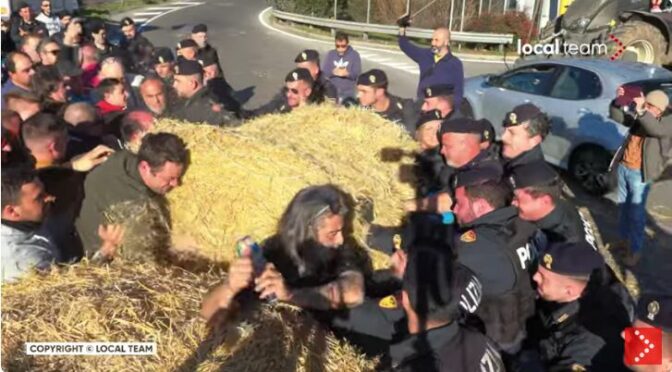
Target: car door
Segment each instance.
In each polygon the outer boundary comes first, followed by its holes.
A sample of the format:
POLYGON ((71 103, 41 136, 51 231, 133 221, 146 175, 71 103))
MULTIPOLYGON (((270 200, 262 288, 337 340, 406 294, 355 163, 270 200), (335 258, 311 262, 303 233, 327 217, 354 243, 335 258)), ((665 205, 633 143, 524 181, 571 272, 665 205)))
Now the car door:
POLYGON ((528 102, 536 103, 535 101, 547 95, 556 78, 560 66, 542 63, 521 67, 490 79, 484 88, 477 90, 477 94, 481 97, 481 104, 483 116, 489 120, 496 129, 498 138, 501 138, 502 130, 501 124, 506 114, 516 106, 528 102))
POLYGON ((566 168, 572 151, 577 145, 589 143, 598 145, 609 150, 614 150, 622 141, 622 135, 613 121, 608 118, 608 110, 610 102, 608 95, 603 95, 603 85, 598 74, 589 70, 573 66, 564 66, 559 72, 558 77, 543 103, 542 108, 549 116, 552 122, 551 131, 542 145, 547 161, 566 168))

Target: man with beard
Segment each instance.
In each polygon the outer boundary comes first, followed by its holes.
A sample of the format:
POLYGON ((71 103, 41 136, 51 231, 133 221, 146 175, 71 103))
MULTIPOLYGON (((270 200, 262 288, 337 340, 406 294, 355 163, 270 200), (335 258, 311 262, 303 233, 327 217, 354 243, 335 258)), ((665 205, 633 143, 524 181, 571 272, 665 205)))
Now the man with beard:
POLYGON ((162 47, 155 50, 150 73, 148 74, 151 76, 156 76, 163 80, 163 81, 167 87, 172 87, 174 79, 174 71, 175 59, 171 50, 165 47, 162 47))
POLYGON ((125 37, 120 46, 122 50, 126 51, 130 56, 131 61, 130 72, 136 73, 140 73, 144 72, 153 52, 154 47, 152 43, 138 32, 134 21, 129 16, 120 21, 122 31, 125 37))
POLYGON ((333 102, 338 102, 338 93, 336 88, 322 72, 320 68, 320 59, 319 54, 316 50, 308 49, 298 54, 294 61, 297 68, 302 68, 308 70, 314 82, 312 89, 311 99, 313 102, 320 103, 325 100, 329 100, 333 102))
POLYGON ((404 128, 408 134, 413 134, 415 127, 415 115, 412 102, 398 97, 388 93, 388 78, 383 70, 374 69, 364 73, 357 78, 357 95, 360 105, 371 109, 382 117, 404 128))
POLYGON ((364 298, 364 277, 356 252, 352 246, 351 227, 345 193, 333 185, 309 186, 300 191, 292 200, 279 221, 277 234, 262 244, 263 260, 251 257, 254 247, 243 242, 242 256, 232 262, 226 283, 213 290, 203 302, 201 315, 209 321, 221 310, 226 311, 231 309, 239 298, 238 294, 247 289, 253 289, 261 300, 273 299, 309 309, 325 311, 350 308, 360 305, 364 298))
POLYGON ((417 63, 420 71, 420 79, 418 84, 417 93, 418 99, 422 99, 423 91, 428 87, 440 84, 445 84, 453 86, 454 90, 454 107, 460 108, 462 100, 464 85, 464 75, 462 62, 450 52, 450 30, 446 27, 439 27, 434 31, 431 43, 431 48, 423 48, 413 45, 410 40, 405 36, 406 28, 404 25, 400 30, 400 34, 398 40, 399 47, 406 55, 417 63))
POLYGON ((195 41, 198 46, 197 59, 202 60, 212 61, 216 66, 218 75, 223 76, 223 71, 221 68, 219 57, 216 49, 208 43, 208 30, 207 25, 203 24, 198 24, 193 27, 191 34, 191 39, 195 41))
POLYGON ((356 83, 361 71, 361 59, 359 53, 349 45, 349 39, 348 35, 342 32, 337 32, 335 36, 335 49, 328 52, 321 69, 337 89, 340 104, 346 99, 355 97, 356 93, 356 83))
POLYGON ((160 78, 154 77, 146 77, 140 85, 140 94, 145 107, 157 118, 168 116, 167 110, 169 109, 167 90, 168 88, 160 78))

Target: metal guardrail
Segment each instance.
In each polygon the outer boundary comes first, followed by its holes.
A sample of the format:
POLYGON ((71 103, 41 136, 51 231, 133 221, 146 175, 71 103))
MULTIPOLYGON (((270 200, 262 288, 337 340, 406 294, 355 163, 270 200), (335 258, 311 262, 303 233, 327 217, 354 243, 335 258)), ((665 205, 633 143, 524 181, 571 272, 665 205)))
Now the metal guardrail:
MULTIPOLYGON (((366 23, 361 23, 349 21, 320 18, 281 11, 273 9, 272 16, 281 20, 310 25, 321 27, 329 28, 333 31, 337 29, 358 32, 360 32, 366 35, 370 33, 397 35, 399 31, 399 27, 395 25, 386 25, 366 23)), ((514 43, 514 34, 499 34, 451 31, 451 40, 457 42, 493 44, 499 44, 501 49, 505 45, 514 43)), ((410 37, 432 39, 433 30, 429 29, 409 28, 406 34, 410 37)))

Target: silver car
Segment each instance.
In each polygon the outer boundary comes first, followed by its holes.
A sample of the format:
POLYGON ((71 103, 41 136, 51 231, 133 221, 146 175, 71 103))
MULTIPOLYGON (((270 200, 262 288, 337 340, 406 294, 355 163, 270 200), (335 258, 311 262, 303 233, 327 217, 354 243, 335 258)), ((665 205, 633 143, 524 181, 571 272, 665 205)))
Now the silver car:
POLYGON ((672 72, 651 65, 602 59, 571 59, 563 58, 519 62, 513 69, 498 75, 484 75, 470 78, 465 81, 464 100, 461 112, 477 119, 485 118, 492 122, 500 137, 502 133, 502 122, 506 113, 519 104, 531 102, 547 113, 552 122, 551 132, 544 142, 542 148, 547 161, 569 171, 588 191, 598 194, 606 192, 608 187, 607 169, 612 155, 622 143, 627 132, 627 128, 609 119, 609 104, 615 98, 617 87, 626 84, 640 85, 645 92, 655 89, 662 89, 672 96, 672 72))

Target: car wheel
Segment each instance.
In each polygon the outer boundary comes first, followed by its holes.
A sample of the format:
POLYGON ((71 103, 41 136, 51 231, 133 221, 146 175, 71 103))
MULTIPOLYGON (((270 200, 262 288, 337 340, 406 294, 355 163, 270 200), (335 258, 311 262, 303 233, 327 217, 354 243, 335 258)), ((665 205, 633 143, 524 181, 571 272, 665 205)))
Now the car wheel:
POLYGON ((621 25, 615 29, 612 33, 621 43, 615 42, 611 39, 606 42, 610 48, 610 55, 617 59, 626 59, 649 64, 661 65, 668 44, 660 30, 651 24, 638 20, 634 20, 621 25))
POLYGON ((570 158, 569 167, 570 174, 585 190, 591 194, 601 196, 608 192, 613 185, 612 176, 608 171, 609 166, 612 156, 607 150, 597 145, 583 145, 574 150, 570 158))
POLYGON ((473 110, 471 105, 468 101, 463 99, 460 109, 461 114, 466 118, 474 118, 473 110))

